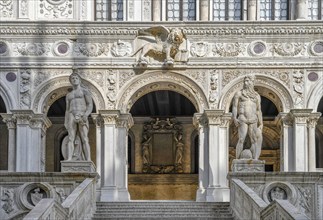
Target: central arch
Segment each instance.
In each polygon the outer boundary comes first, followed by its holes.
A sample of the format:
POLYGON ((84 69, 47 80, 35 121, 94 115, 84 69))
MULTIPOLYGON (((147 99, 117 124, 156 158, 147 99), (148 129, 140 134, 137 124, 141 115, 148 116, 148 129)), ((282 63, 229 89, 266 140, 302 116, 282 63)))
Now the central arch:
POLYGON ((118 110, 119 109, 124 113, 128 113, 135 102, 141 97, 151 92, 161 90, 167 90, 177 92, 181 94, 190 100, 196 108, 198 112, 203 112, 204 110, 209 108, 208 103, 206 96, 204 92, 194 81, 187 77, 179 73, 173 72, 162 73, 161 71, 154 71, 139 75, 127 83, 124 89, 120 91, 117 99, 118 101, 116 105, 118 110))

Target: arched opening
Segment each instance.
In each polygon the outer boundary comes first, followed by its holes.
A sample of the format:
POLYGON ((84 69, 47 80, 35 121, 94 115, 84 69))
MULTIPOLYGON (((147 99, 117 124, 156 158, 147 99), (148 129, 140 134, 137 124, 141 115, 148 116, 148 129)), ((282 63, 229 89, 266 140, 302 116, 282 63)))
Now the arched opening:
MULTIPOLYGON (((255 89, 260 95, 261 99, 261 108, 263 119, 263 134, 262 132, 263 137, 261 153, 259 159, 266 161, 265 168, 265 172, 280 171, 280 131, 278 125, 277 127, 276 118, 279 113, 279 102, 276 100, 274 103, 273 100, 268 98, 263 95, 264 91, 256 86, 255 89)), ((236 158, 236 153, 235 149, 238 141, 238 130, 236 126, 235 126, 233 122, 230 126, 230 130, 229 135, 230 135, 229 150, 230 154, 229 158, 230 162, 230 170, 232 161, 232 160, 236 158)), ((245 148, 250 148, 250 142, 249 137, 247 137, 244 144, 245 148)), ((232 103, 231 101, 230 112, 232 112, 232 103)))
MULTIPOLYGON (((52 123, 52 126, 47 130, 46 141, 46 172, 60 172, 61 170, 60 161, 64 160, 61 150, 62 143, 64 139, 68 134, 66 129, 64 125, 66 106, 66 98, 67 97, 63 96, 54 101, 52 105, 48 108, 47 116, 52 123)), ((91 150, 91 159, 95 164, 96 156, 95 158, 96 153, 95 138, 96 138, 95 131, 96 130, 92 120, 89 117, 89 139, 91 150)), ((97 111, 94 103, 93 102, 93 113, 97 111)))
POLYGON ((317 110, 317 112, 321 112, 321 116, 317 123, 315 134, 316 155, 316 167, 323 170, 323 96, 320 100, 317 110))
POLYGON ((198 149, 197 142, 197 133, 193 125, 192 119, 196 109, 191 101, 181 94, 173 91, 165 90, 159 90, 148 93, 137 100, 133 105, 130 110, 134 120, 134 124, 129 131, 128 152, 132 156, 128 156, 130 168, 129 181, 129 190, 132 200, 195 200, 197 184, 197 174, 194 174, 198 163, 197 158, 192 154, 192 150, 198 149))
MULTIPOLYGON (((0 157, 0 170, 8 170, 8 128, 6 124, 6 123, 3 122, 1 116, 0 117, 0 157)), ((0 113, 7 113, 7 109, 6 108, 5 103, 1 96, 0 97, 0 113)))

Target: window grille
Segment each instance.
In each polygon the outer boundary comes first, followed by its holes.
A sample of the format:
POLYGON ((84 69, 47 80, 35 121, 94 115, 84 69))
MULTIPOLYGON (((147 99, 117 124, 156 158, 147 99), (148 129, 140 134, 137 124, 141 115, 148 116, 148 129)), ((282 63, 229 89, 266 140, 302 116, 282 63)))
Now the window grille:
POLYGON ((115 21, 122 21, 124 17, 123 15, 124 11, 123 10, 124 4, 124 0, 96 0, 96 11, 95 16, 96 14, 96 20, 101 21, 106 21, 110 20, 115 21))
POLYGON ((193 20, 196 20, 196 0, 167 0, 167 20, 170 21, 193 20))
POLYGON ((234 20, 242 20, 242 1, 240 0, 214 0, 213 3, 213 20, 215 21, 234 20))
POLYGON ((322 0, 308 0, 308 19, 313 20, 322 20, 323 18, 323 4, 322 0))
POLYGON ((288 12, 289 8, 288 4, 288 0, 260 0, 260 20, 288 20, 288 12))

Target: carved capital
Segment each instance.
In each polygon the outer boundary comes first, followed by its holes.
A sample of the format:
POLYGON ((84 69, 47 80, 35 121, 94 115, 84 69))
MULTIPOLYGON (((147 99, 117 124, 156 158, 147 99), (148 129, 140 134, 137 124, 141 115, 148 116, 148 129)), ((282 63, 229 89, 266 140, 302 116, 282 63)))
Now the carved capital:
POLYGON ((292 117, 294 121, 294 123, 299 124, 306 124, 309 118, 312 111, 312 109, 292 109, 290 112, 292 117))
POLYGON ((309 128, 315 128, 317 124, 317 122, 319 119, 321 115, 321 113, 317 112, 313 113, 311 113, 308 119, 307 124, 309 128))
POLYGON ((203 115, 205 116, 207 120, 209 125, 221 125, 223 122, 223 118, 222 118, 224 115, 224 110, 205 110, 203 115))
POLYGON ((35 113, 31 110, 12 110, 13 116, 13 117, 16 121, 17 125, 23 124, 28 125, 29 125, 30 121, 32 118, 34 114, 35 113))
POLYGON ((30 122, 30 127, 33 128, 37 128, 42 129, 43 132, 47 132, 46 131, 52 124, 51 122, 45 115, 41 114, 34 114, 31 119, 30 122))
POLYGON ((117 127, 126 128, 127 130, 133 126, 134 122, 132 117, 131 114, 120 114, 120 115, 117 119, 117 127))
POLYGON ((3 119, 3 122, 7 124, 8 129, 15 129, 16 127, 16 120, 13 116, 12 114, 0 114, 3 119))
POLYGON ((207 125, 207 121, 205 117, 202 113, 195 113, 193 119, 193 125, 198 129, 202 127, 205 127, 207 125))
POLYGON ((279 119, 281 120, 282 127, 283 126, 291 127, 293 124, 293 117, 288 113, 280 113, 279 115, 279 119))
POLYGON ((12 110, 13 115, 12 118, 17 121, 16 122, 17 125, 22 125, 20 124, 28 125, 32 128, 40 128, 44 132, 50 127, 52 123, 51 122, 44 114, 37 114, 35 113, 31 110, 12 110))
POLYGON ((95 122, 96 127, 101 127, 102 126, 104 121, 103 120, 101 116, 100 118, 100 114, 96 114, 94 113, 92 114, 91 115, 91 116, 93 120, 94 124, 95 122))
POLYGON ((106 125, 116 125, 119 117, 120 117, 120 111, 118 110, 100 110, 99 112, 101 119, 105 126, 106 125))

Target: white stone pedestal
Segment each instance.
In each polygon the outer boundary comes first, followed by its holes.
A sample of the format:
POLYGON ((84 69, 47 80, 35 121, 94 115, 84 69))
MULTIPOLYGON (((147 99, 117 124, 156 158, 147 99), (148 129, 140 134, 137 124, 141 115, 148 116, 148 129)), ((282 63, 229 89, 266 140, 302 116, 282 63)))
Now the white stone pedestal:
POLYGON ((89 173, 96 172, 96 169, 94 163, 91 161, 61 161, 61 172, 85 172, 89 173))
POLYGON ((232 172, 265 172, 265 161, 261 160, 245 159, 234 159, 232 163, 232 172))

